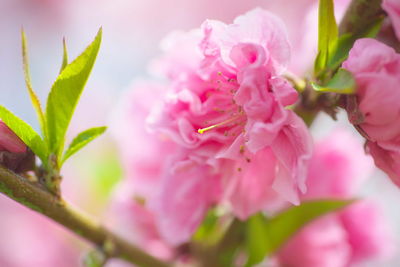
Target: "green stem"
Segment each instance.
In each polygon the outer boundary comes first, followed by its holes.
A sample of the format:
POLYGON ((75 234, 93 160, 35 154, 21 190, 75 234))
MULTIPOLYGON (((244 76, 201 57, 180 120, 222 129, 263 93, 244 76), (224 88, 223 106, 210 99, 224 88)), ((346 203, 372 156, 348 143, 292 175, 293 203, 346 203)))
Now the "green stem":
POLYGON ((42 214, 64 226, 100 248, 104 250, 108 257, 118 257, 140 266, 165 267, 170 265, 151 256, 135 246, 129 243, 125 240, 117 236, 81 212, 72 207, 63 200, 50 193, 42 187, 35 184, 5 168, 0 166, 0 192, 4 194, 23 205, 42 214))

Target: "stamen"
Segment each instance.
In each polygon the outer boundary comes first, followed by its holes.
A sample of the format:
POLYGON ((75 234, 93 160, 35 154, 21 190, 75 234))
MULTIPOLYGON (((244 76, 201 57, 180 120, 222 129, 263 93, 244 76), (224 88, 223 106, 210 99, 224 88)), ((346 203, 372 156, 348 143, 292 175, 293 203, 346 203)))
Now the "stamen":
POLYGON ((223 126, 224 126, 230 123, 234 122, 242 116, 236 116, 234 117, 233 117, 220 123, 215 124, 205 128, 198 129, 198 133, 202 134, 207 131, 223 126))

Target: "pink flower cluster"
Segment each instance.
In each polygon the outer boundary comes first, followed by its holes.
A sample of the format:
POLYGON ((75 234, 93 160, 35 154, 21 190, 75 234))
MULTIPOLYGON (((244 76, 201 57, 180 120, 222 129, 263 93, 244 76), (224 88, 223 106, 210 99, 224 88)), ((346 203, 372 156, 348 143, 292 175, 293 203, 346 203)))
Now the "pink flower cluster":
POLYGON ((352 72, 355 77, 357 84, 357 91, 358 109, 362 116, 356 123, 360 127, 367 139, 367 149, 374 158, 376 165, 388 174, 395 184, 400 185, 400 107, 398 103, 400 98, 400 92, 399 88, 400 80, 400 54, 396 53, 394 49, 373 39, 359 39, 350 52, 349 57, 343 64, 344 68, 352 72))
MULTIPOLYGON (((128 176, 132 175, 132 185, 137 196, 146 201, 146 207, 154 213, 161 236, 171 244, 176 245, 187 241, 200 223, 208 209, 215 204, 228 204, 236 216, 242 219, 285 200, 295 204, 300 202, 300 194, 306 191, 305 180, 312 149, 311 138, 303 121, 288 107, 296 102, 297 93, 287 81, 281 76, 290 58, 290 49, 283 24, 278 18, 261 9, 256 9, 236 19, 230 26, 218 21, 206 21, 201 28, 187 33, 175 33, 164 42, 165 55, 153 64, 154 69, 169 79, 166 85, 149 84, 136 87, 131 95, 148 95, 140 98, 139 108, 132 103, 124 104, 116 123, 116 134, 127 162, 128 176), (133 131, 120 130, 126 123, 133 131), (154 103, 152 110, 148 111, 145 107, 154 103), (144 120, 148 126, 146 131, 142 130, 144 120)), ((127 96, 128 102, 136 97, 127 96)))
MULTIPOLYGON (((279 252, 276 257, 279 266, 306 267, 344 267, 362 263, 368 260, 381 261, 388 259, 394 251, 394 243, 388 226, 378 205, 373 200, 362 200, 355 203, 341 211, 327 215, 312 222, 290 239, 279 252)), ((353 198, 360 185, 367 177, 371 169, 371 159, 365 155, 361 146, 347 132, 339 131, 316 145, 307 181, 308 192, 303 199, 338 198, 353 198)))

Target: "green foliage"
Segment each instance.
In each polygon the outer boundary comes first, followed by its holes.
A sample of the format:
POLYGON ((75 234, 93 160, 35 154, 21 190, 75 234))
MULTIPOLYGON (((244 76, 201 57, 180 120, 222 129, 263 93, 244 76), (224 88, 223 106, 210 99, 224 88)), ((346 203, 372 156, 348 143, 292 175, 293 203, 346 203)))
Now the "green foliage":
POLYGON ((219 222, 219 218, 216 213, 215 209, 210 209, 212 210, 209 210, 204 219, 202 223, 198 228, 194 235, 193 234, 193 239, 194 241, 209 245, 215 245, 222 237, 224 226, 219 222))
POLYGON ((356 33, 346 33, 340 36, 338 40, 337 47, 335 52, 331 58, 328 64, 328 68, 333 70, 339 67, 343 61, 347 59, 350 49, 352 48, 355 41, 360 38, 373 38, 377 35, 381 28, 383 21, 383 17, 382 17, 369 24, 369 26, 364 29, 360 32, 356 33))
POLYGON ((0 105, 0 118, 10 129, 16 133, 27 146, 41 159, 43 166, 43 180, 44 184, 49 190, 57 195, 59 194, 59 185, 61 178, 59 174, 61 164, 72 155, 87 144, 105 131, 106 127, 93 128, 83 132, 75 138, 61 159, 64 146, 66 132, 76 106, 95 61, 100 46, 102 31, 100 29, 95 39, 86 49, 82 54, 75 59, 72 63, 68 64, 68 58, 65 40, 63 42, 63 58, 60 73, 53 85, 47 101, 46 113, 43 112, 40 102, 33 89, 30 77, 26 37, 24 31, 21 32, 23 66, 25 81, 32 104, 37 114, 41 129, 42 137, 29 125, 15 115, 4 107, 0 105))
POLYGON ((265 257, 273 254, 274 253, 299 230, 308 223, 321 216, 345 207, 355 201, 353 200, 320 200, 316 201, 303 202, 301 205, 289 208, 273 217, 268 219, 262 214, 258 214, 251 217, 247 223, 247 244, 248 259, 247 266, 252 266, 262 261, 265 257))
POLYGON ((267 255, 267 254, 270 249, 270 245, 268 238, 267 238, 269 234, 267 224, 268 226, 268 222, 266 218, 263 214, 259 213, 249 218, 247 222, 246 235, 246 245, 248 256, 248 258, 246 266, 252 266, 256 264, 261 262, 267 255))
POLYGON ((65 68, 68 64, 68 56, 66 42, 65 38, 63 38, 63 55, 62 64, 60 70, 60 75, 61 73, 65 68))
POLYGON ((373 38, 378 34, 385 16, 378 17, 369 23, 368 22, 367 26, 356 32, 348 32, 338 36, 338 29, 334 15, 334 5, 333 0, 320 0, 319 5, 318 54, 314 64, 314 74, 317 79, 324 82, 335 74, 337 70, 345 59, 347 58, 350 50, 353 46, 355 41, 360 38, 373 38))
POLYGON ((77 137, 75 137, 71 143, 66 151, 65 151, 60 165, 61 165, 71 156, 77 152, 86 145, 105 132, 106 128, 107 127, 95 127, 97 128, 92 128, 80 133, 77 137))
POLYGON ((320 0, 319 3, 318 33, 318 55, 315 62, 314 71, 316 76, 325 69, 332 56, 336 49, 338 37, 338 29, 334 14, 334 5, 333 0, 320 0))
POLYGON ((23 30, 21 31, 22 47, 23 67, 26 86, 31 100, 31 102, 36 112, 43 135, 46 139, 47 134, 46 133, 46 123, 44 114, 41 107, 41 104, 38 98, 33 89, 30 76, 29 65, 28 55, 27 48, 27 42, 25 34, 23 30))
POLYGON ((329 81, 324 85, 319 85, 315 83, 312 83, 313 88, 317 91, 326 92, 331 92, 343 94, 353 94, 355 91, 356 87, 356 83, 352 73, 346 70, 341 68, 336 73, 332 78, 330 81, 329 81))
POLYGON ((47 148, 46 144, 39 135, 32 127, 3 106, 0 106, 0 118, 19 138, 29 147, 30 147, 33 152, 45 163, 48 155, 47 152, 47 148))
POLYGON ((52 88, 47 100, 46 115, 48 138, 50 152, 60 158, 63 149, 66 132, 79 99, 95 61, 100 46, 101 40, 102 30, 100 29, 94 41, 88 46, 84 52, 71 63, 66 66, 57 78, 52 88))

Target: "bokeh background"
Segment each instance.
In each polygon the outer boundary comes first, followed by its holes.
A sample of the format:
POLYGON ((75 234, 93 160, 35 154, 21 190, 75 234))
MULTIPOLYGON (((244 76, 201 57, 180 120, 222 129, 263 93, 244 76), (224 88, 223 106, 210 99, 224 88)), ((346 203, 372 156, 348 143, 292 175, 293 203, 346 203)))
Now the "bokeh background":
MULTIPOLYGON (((152 58, 160 54, 160 41, 170 32, 176 30, 188 30, 198 26, 206 19, 217 19, 229 23, 237 16, 257 6, 268 9, 281 16, 288 28, 289 36, 297 53, 293 54, 291 71, 300 75, 310 66, 316 43, 316 0, 217 0, 71 0, 0 0, 0 102, 38 129, 38 125, 24 84, 22 68, 20 30, 23 25, 28 38, 31 73, 34 87, 43 103, 59 70, 62 56, 62 37, 66 37, 70 59, 75 58, 93 38, 99 27, 103 26, 103 41, 98 58, 73 120, 69 134, 69 138, 90 127, 108 125, 112 117, 112 112, 124 90, 128 90, 134 80, 149 77, 147 67, 152 58)), ((0 196, 0 266, 78 266, 83 253, 90 248, 77 237, 39 215, 0 196)), ((63 193, 67 199, 94 216, 104 217, 108 199, 112 193, 114 185, 124 176, 119 164, 118 153, 111 137, 107 134, 97 140, 67 163, 64 170, 63 193)), ((400 192, 381 171, 375 170, 359 194, 373 198, 381 204, 393 230, 396 243, 400 244, 400 216, 398 210, 400 203, 400 192)), ((312 130, 316 139, 322 138, 336 127, 351 129, 344 114, 340 114, 339 121, 335 123, 325 115, 319 116, 312 130)), ((396 256, 382 266, 398 266, 400 256, 396 256)), ((347 1, 337 0, 339 4, 347 1)), ((370 262, 368 266, 377 266, 370 262)))

